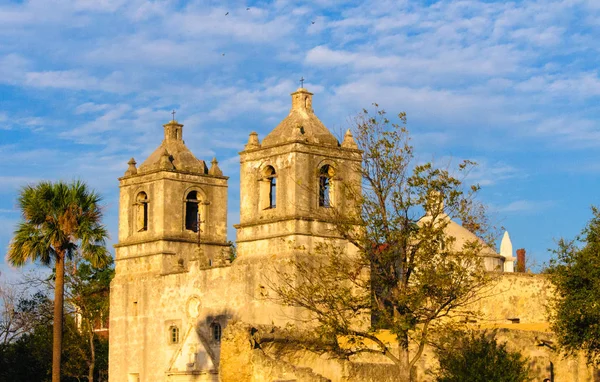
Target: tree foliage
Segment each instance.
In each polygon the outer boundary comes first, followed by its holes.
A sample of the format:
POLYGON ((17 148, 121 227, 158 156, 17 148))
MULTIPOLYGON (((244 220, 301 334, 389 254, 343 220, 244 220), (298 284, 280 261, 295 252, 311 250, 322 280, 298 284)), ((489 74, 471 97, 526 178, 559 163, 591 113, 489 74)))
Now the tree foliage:
POLYGON ((43 322, 39 322, 32 328, 30 332, 24 333, 12 342, 0 345, 0 382, 27 381, 50 381, 51 375, 52 349, 52 320, 43 322))
POLYGON ((572 354, 580 350, 584 351, 590 364, 600 365, 600 212, 596 207, 592 207, 593 216, 579 236, 572 240, 559 239, 557 248, 553 250, 554 256, 547 270, 550 279, 556 289, 551 305, 550 314, 552 330, 556 333, 560 347, 568 354, 572 354))
MULTIPOLYGON (((52 351, 53 303, 48 296, 52 295, 54 275, 43 277, 39 274, 30 273, 23 276, 23 281, 0 288, 0 299, 2 303, 0 311, 0 328, 6 328, 8 334, 0 338, 0 381, 49 381, 51 377, 52 351), (17 288, 18 284, 27 288, 17 288)), ((106 381, 108 373, 108 339, 105 332, 96 330, 102 326, 100 322, 108 317, 108 306, 109 302, 108 289, 114 271, 111 263, 101 268, 95 268, 85 261, 80 261, 76 267, 74 263, 67 263, 65 283, 65 316, 63 322, 63 353, 61 382, 88 381, 106 381)))
POLYGON ((102 214, 99 195, 88 189, 84 182, 76 181, 69 184, 62 182, 42 182, 33 186, 29 185, 22 188, 19 195, 18 204, 23 220, 18 226, 9 247, 7 259, 13 266, 22 266, 29 262, 38 261, 45 265, 55 265, 55 288, 53 322, 53 367, 52 378, 53 382, 59 382, 62 348, 62 341, 64 285, 64 271, 65 261, 79 254, 96 266, 108 263, 110 258, 105 247, 105 240, 109 234, 101 223, 102 214))
POLYGON ((506 349, 506 343, 498 344, 494 333, 479 332, 471 332, 453 336, 435 351, 439 362, 439 369, 437 375, 437 382, 523 382, 531 380, 528 362, 519 352, 513 352, 506 349))
POLYGON ((114 270, 112 261, 101 268, 93 267, 87 260, 77 262, 67 263, 67 269, 65 281, 66 285, 66 300, 67 310, 76 320, 76 332, 72 334, 75 340, 71 345, 72 352, 76 352, 81 360, 80 364, 73 364, 65 370, 65 374, 80 377, 86 377, 89 382, 99 380, 108 373, 108 339, 106 335, 107 324, 109 315, 109 300, 110 282, 114 276, 114 270), (87 373, 82 372, 87 369, 87 373))
POLYGON ((454 218, 463 223, 474 233, 483 238, 489 231, 484 211, 474 198, 478 185, 465 186, 462 181, 474 163, 466 160, 455 169, 439 168, 430 163, 415 163, 404 114, 398 116, 403 125, 392 123, 383 110, 376 109, 374 113, 365 110, 355 118, 353 129, 354 136, 363 156, 362 166, 351 170, 359 172, 362 178, 359 184, 344 181, 344 196, 357 208, 348 210, 329 209, 334 218, 336 236, 353 244, 356 253, 334 240, 322 242, 307 256, 292 261, 293 271, 283 274, 279 281, 271 286, 283 304, 303 308, 310 313, 309 319, 329 349, 346 356, 361 352, 375 352, 383 354, 400 367, 401 379, 410 379, 408 375, 428 343, 443 329, 457 324, 459 318, 474 314, 469 308, 489 282, 490 276, 483 268, 479 254, 488 247, 482 239, 471 240, 460 246, 445 230, 454 218), (377 329, 386 328, 395 336, 396 341, 390 344, 378 338, 377 329))
POLYGON ((48 311, 45 307, 48 302, 47 296, 41 292, 34 293, 32 296, 28 296, 26 289, 13 285, 6 284, 0 286, 0 301, 1 305, 0 312, 0 344, 8 344, 15 341, 25 334, 31 333, 32 331, 39 322, 51 322, 52 317, 47 315, 48 311))
MULTIPOLYGON (((0 381, 49 381, 51 376, 52 346, 52 314, 53 306, 52 302, 42 290, 38 291, 29 296, 27 289, 18 289, 13 285, 4 288, 17 292, 8 298, 16 297, 14 305, 4 303, 0 313, 3 317, 12 316, 19 324, 15 335, 8 337, 0 346, 0 381)), ((1 297, 6 301, 6 293, 1 297)))

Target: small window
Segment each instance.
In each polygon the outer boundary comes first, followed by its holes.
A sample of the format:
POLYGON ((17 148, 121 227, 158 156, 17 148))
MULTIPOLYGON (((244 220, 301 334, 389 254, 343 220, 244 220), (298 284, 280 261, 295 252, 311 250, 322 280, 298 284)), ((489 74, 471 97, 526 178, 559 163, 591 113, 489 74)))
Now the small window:
POLYGON ((221 326, 219 323, 214 323, 212 324, 212 328, 213 340, 216 342, 220 342, 222 333, 221 326))
POLYGON ((137 232, 148 231, 148 198, 146 192, 139 192, 136 198, 136 211, 137 217, 136 215, 137 232))
POLYGON ((267 166, 263 172, 263 178, 261 179, 260 190, 260 203, 261 209, 271 209, 276 208, 277 192, 277 176, 275 170, 272 166, 267 166))
POLYGON ((186 229, 194 232, 198 232, 200 219, 199 214, 199 202, 196 191, 192 191, 187 194, 186 200, 186 206, 185 225, 186 229))
POLYGON ((276 206, 276 178, 272 176, 269 180, 270 189, 269 194, 269 208, 275 208, 276 206))
POLYGON ((179 328, 176 326, 171 326, 169 329, 169 340, 171 344, 175 344, 179 343, 179 328))
POLYGON ((331 198, 331 179, 333 175, 333 169, 330 165, 326 165, 320 168, 319 175, 319 207, 332 207, 331 198))

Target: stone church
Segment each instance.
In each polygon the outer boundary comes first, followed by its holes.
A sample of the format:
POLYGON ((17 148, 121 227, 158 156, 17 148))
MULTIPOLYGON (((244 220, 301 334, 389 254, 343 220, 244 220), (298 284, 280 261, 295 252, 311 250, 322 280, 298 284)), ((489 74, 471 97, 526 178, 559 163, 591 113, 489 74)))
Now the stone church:
MULTIPOLYGON (((139 166, 132 158, 124 175, 120 178, 119 239, 116 249, 116 273, 111 285, 109 377, 111 382, 198 381, 224 381, 219 375, 224 330, 231 322, 242 322, 254 325, 285 325, 302 312, 278 306, 261 297, 264 293, 264 278, 271 264, 293 254, 295 245, 309 250, 324 239, 337 240, 351 252, 353 247, 332 235, 332 217, 326 210, 332 206, 344 212, 349 206, 340 189, 340 182, 360 180, 360 174, 352 169, 361 164, 361 154, 349 131, 340 143, 315 115, 312 106, 312 94, 302 87, 292 93, 291 112, 261 142, 256 132, 250 133, 248 141, 240 155, 240 222, 237 226, 237 255, 234 261, 227 237, 228 177, 221 171, 215 158, 209 164, 195 157, 183 141, 183 125, 174 120, 164 125, 164 138, 156 150, 139 166)), ((506 274, 499 287, 502 292, 491 301, 479 306, 488 320, 483 324, 523 331, 529 342, 520 347, 530 347, 534 358, 539 357, 540 376, 548 371, 547 364, 560 365, 558 358, 538 346, 540 336, 550 336, 542 306, 547 297, 546 282, 531 275, 513 273, 512 247, 506 234, 499 254, 490 249, 482 253, 487 269, 503 269, 506 274)), ((235 370, 228 369, 229 381, 301 381, 299 371, 287 363, 284 368, 264 374, 259 370, 252 370, 253 378, 235 377, 235 370)), ((460 242, 475 236, 453 221, 447 229, 460 242)), ((583 378, 562 380, 585 381, 589 372, 579 363, 563 366, 565 376, 575 369, 583 378)), ((323 380, 340 381, 377 379, 344 377, 342 372, 334 371, 323 380)), ((307 361, 301 367, 317 369, 307 361)), ((342 370, 322 366, 324 370, 342 370)))

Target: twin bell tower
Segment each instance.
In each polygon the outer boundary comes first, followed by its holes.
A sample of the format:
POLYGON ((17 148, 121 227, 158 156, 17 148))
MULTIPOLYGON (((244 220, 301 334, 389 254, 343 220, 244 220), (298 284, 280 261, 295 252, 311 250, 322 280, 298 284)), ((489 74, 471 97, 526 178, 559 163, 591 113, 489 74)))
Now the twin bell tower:
POLYGON ((265 283, 276 278, 276 264, 301 252, 308 253, 322 240, 333 240, 342 245, 348 245, 333 229, 335 221, 353 210, 352 201, 346 196, 344 184, 360 184, 361 153, 348 130, 341 144, 314 114, 311 93, 302 87, 293 92, 291 112, 260 142, 257 132, 251 132, 247 143, 240 153, 240 221, 237 225, 237 255, 234 260, 227 236, 227 178, 214 158, 208 166, 187 148, 183 139, 183 125, 174 120, 164 125, 164 138, 156 150, 140 165, 132 158, 124 175, 120 178, 119 241, 116 245, 116 273, 111 285, 111 298, 109 374, 111 381, 191 381, 199 375, 205 380, 218 380, 221 332, 232 319, 258 324, 287 323, 298 313, 280 307, 265 299, 265 283))

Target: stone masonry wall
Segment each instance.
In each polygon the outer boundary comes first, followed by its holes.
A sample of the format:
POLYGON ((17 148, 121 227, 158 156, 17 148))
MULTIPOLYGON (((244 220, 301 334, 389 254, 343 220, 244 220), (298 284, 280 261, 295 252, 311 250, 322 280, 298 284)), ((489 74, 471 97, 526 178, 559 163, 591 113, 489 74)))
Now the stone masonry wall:
POLYGON ((281 382, 285 381, 310 382, 360 382, 377 382, 394 380, 397 375, 397 370, 395 366, 388 363, 369 363, 353 362, 333 357, 327 354, 318 354, 292 345, 274 342, 260 342, 260 333, 267 334, 277 329, 264 326, 255 326, 240 322, 228 325, 224 333, 221 351, 221 361, 219 371, 221 382, 281 382))
MULTIPOLYGON (((317 354, 286 342, 281 338, 277 341, 260 341, 261 333, 263 337, 276 337, 277 328, 238 322, 226 328, 221 349, 220 377, 222 382, 287 381, 321 381, 326 380, 334 382, 365 381, 393 381, 397 375, 397 368, 381 355, 371 354, 354 357, 351 361, 339 359, 326 354, 317 354)), ((546 305, 552 289, 544 275, 518 274, 502 274, 493 287, 493 292, 474 304, 483 314, 470 328, 477 330, 495 330, 499 343, 507 342, 507 347, 511 350, 519 351, 529 360, 534 380, 541 381, 554 373, 555 381, 568 382, 591 382, 600 381, 600 377, 594 369, 586 365, 583 355, 566 358, 554 349, 556 342, 547 322, 546 305), (513 324, 508 318, 519 318, 520 323, 513 324)), ((418 363, 415 375, 418 381, 433 381, 437 362, 431 349, 427 349, 418 363)))

